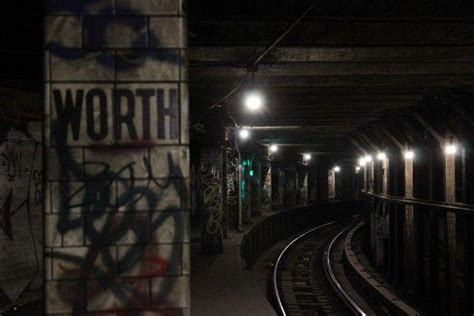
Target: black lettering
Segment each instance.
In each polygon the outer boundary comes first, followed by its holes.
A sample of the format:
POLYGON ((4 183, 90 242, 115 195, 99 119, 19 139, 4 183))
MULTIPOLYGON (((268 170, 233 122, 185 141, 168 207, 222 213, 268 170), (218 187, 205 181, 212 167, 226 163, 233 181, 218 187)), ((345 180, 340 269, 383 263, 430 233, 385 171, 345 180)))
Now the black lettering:
POLYGON ((176 89, 169 89, 169 106, 165 108, 164 103, 164 89, 157 89, 157 94, 158 120, 158 139, 166 139, 165 126, 165 117, 168 116, 170 121, 169 130, 169 135, 170 139, 176 139, 178 136, 178 110, 177 93, 176 89))
POLYGON ((142 99, 142 109, 143 111, 142 116, 143 134, 143 138, 146 139, 150 139, 151 135, 150 130, 150 99, 154 94, 154 90, 152 89, 138 89, 136 92, 137 96, 141 97, 142 99))
POLYGON ((107 136, 108 130, 107 124, 108 120, 107 105, 107 97, 105 92, 100 89, 96 88, 90 90, 87 94, 86 98, 87 114, 87 133, 90 138, 96 141, 101 141, 107 136), (94 115, 95 117, 94 99, 98 98, 99 103, 99 122, 100 126, 98 134, 95 129, 95 122, 94 115))
POLYGON ((73 95, 71 90, 67 88, 64 102, 60 90, 53 90, 53 95, 57 116, 57 129, 55 132, 57 136, 57 139, 61 139, 61 141, 66 142, 67 138, 68 131, 69 131, 68 127, 70 124, 71 127, 73 139, 77 141, 79 138, 81 115, 83 104, 84 90, 79 88, 76 92, 75 98, 73 101, 73 95))
POLYGON ((126 125, 131 139, 137 139, 137 134, 136 129, 133 123, 133 119, 135 115, 135 101, 133 92, 129 90, 125 89, 117 89, 115 92, 114 109, 114 113, 116 118, 114 121, 114 139, 118 140, 122 139, 122 124, 126 125), (127 112, 124 114, 121 113, 121 100, 123 97, 126 99, 127 105, 127 112))

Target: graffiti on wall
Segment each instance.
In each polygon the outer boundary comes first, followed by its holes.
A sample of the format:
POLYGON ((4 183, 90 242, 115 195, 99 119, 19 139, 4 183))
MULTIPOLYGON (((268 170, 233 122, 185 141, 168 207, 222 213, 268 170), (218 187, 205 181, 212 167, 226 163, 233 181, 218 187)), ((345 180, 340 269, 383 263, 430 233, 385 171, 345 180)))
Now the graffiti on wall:
POLYGON ((42 151, 40 142, 41 138, 41 123, 29 123, 25 129, 11 128, 4 139, 0 139, 0 182, 2 189, 0 193, 0 246, 1 250, 0 255, 0 289, 10 301, 0 303, 0 312, 11 305, 17 304, 25 290, 37 290, 38 294, 30 299, 39 299, 40 292, 42 285, 42 206, 43 197, 42 184, 42 151))

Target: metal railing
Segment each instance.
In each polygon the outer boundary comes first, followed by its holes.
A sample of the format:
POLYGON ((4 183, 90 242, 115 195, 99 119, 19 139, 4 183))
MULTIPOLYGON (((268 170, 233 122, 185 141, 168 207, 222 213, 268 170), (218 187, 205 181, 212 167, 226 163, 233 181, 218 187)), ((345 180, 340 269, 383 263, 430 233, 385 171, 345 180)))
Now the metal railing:
POLYGON ((440 209, 449 211, 453 211, 466 212, 470 215, 474 215, 474 205, 470 205, 461 203, 449 203, 442 201, 437 201, 425 199, 411 198, 407 198, 398 196, 379 194, 363 190, 361 192, 366 195, 370 197, 374 198, 394 204, 403 205, 409 205, 425 207, 433 209, 440 209))
POLYGON ((367 253, 372 259, 389 282, 397 288, 404 289, 411 294, 407 296, 408 302, 430 314, 440 312, 446 314, 472 314, 474 307, 470 299, 474 294, 474 273, 471 267, 474 263, 471 246, 474 241, 474 205, 388 195, 362 191, 368 223, 366 230, 367 253))

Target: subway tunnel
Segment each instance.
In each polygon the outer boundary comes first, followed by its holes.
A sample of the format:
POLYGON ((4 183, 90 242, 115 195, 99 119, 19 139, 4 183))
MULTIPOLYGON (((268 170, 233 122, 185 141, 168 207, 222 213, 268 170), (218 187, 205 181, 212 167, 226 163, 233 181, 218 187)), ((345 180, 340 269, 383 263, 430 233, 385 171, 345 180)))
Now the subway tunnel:
POLYGON ((0 29, 4 44, 0 51, 0 294, 0 315, 473 315, 474 309, 474 13, 470 1, 385 1, 274 0, 246 1, 124 0, 46 0, 37 2, 0 0, 0 29))

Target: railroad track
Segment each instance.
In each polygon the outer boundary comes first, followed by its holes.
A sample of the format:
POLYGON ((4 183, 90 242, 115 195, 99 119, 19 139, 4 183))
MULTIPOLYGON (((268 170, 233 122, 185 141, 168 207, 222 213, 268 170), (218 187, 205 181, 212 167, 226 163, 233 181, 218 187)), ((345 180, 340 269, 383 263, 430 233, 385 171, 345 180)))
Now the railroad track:
POLYGON ((377 315, 388 314, 387 310, 368 295, 366 295, 359 285, 351 283, 348 269, 343 265, 344 237, 349 230, 361 222, 357 216, 347 219, 333 222, 313 228, 299 235, 288 244, 279 255, 272 273, 273 292, 278 312, 282 315, 377 315))

